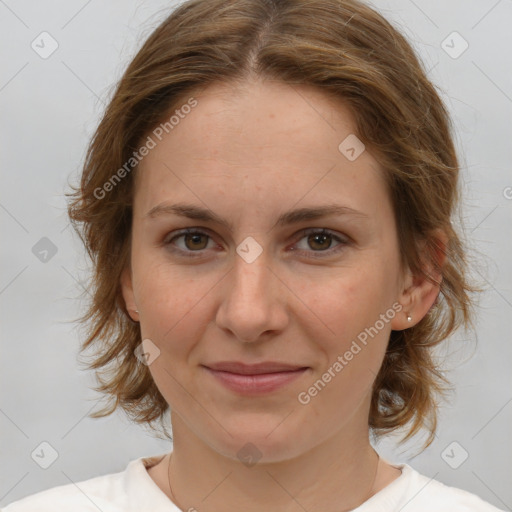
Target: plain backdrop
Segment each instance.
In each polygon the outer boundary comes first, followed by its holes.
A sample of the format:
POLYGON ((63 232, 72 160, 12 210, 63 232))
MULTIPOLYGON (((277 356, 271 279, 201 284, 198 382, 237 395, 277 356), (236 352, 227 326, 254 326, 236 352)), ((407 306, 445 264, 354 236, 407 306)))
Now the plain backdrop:
MULTIPOLYGON (((1 177, 0 218, 2 237, 0 287, 1 340, 0 391, 0 506, 41 490, 123 470, 131 459, 169 451, 170 443, 151 436, 145 429, 131 424, 122 413, 96 420, 87 417, 101 398, 93 389, 94 376, 80 368, 77 361, 80 333, 73 323, 84 305, 78 300, 87 266, 84 251, 67 223, 65 194, 68 178, 74 183, 83 162, 86 146, 97 124, 111 89, 143 41, 173 8, 174 2, 159 0, 62 1, 0 0, 0 33, 1 177), (31 454, 50 444, 57 457, 51 466, 43 470, 31 454), (32 48, 32 42, 46 37, 45 52, 51 49, 52 40, 40 33, 47 31, 59 47, 46 59, 32 48)), ((391 461, 408 463, 424 475, 473 492, 500 508, 512 510, 512 449, 510 431, 512 408, 510 319, 512 315, 511 267, 512 183, 512 81, 510 49, 512 45, 512 4, 510 0, 447 1, 375 0, 373 5, 400 27, 420 54, 453 117, 463 171, 464 213, 467 235, 477 255, 475 275, 487 288, 480 301, 476 332, 455 335, 442 349, 456 393, 443 405, 436 440, 424 453, 416 455, 421 439, 398 448, 393 437, 378 444, 378 450, 391 461)))

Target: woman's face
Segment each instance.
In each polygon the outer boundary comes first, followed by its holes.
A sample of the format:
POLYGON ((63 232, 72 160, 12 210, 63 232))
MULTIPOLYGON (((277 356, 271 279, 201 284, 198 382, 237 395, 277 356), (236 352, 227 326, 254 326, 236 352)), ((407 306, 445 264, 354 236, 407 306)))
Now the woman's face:
POLYGON ((292 458, 342 432, 367 432, 372 385, 382 363, 391 329, 404 328, 405 311, 399 304, 403 287, 396 227, 380 164, 354 139, 355 124, 348 110, 314 89, 273 82, 250 82, 242 89, 216 85, 195 96, 194 108, 181 108, 170 129, 150 133, 155 145, 139 164, 135 191, 130 272, 123 277, 123 294, 133 317, 139 321, 152 377, 173 411, 193 435, 218 452, 232 458, 245 454, 268 462, 292 458), (299 372, 252 378, 254 388, 239 388, 249 378, 231 375, 232 388, 207 367, 222 362, 240 362, 248 365, 271 361, 307 369, 299 372), (321 216, 305 214, 309 211, 336 205, 339 211, 321 216), (200 234, 182 234, 187 228, 200 234), (264 387, 271 380, 281 385, 264 387))

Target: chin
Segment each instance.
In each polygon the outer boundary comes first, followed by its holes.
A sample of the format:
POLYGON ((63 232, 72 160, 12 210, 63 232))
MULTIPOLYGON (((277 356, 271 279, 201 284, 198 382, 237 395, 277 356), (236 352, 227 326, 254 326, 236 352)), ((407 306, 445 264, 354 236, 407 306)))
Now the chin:
POLYGON ((239 424, 237 428, 232 426, 225 429, 233 435, 231 436, 222 429, 221 437, 210 441, 210 446, 218 452, 228 458, 239 461, 250 467, 256 463, 271 463, 285 461, 296 457, 302 453, 305 447, 301 443, 304 439, 304 430, 300 429, 293 433, 289 430, 291 425, 286 425, 287 420, 283 421, 284 414, 276 421, 261 421, 243 426, 239 424))

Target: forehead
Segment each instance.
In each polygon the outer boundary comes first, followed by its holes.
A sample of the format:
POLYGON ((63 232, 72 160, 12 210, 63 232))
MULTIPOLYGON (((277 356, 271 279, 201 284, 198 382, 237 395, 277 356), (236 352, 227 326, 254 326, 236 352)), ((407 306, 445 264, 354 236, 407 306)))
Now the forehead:
MULTIPOLYGON (((336 101, 325 93, 310 86, 290 84, 271 80, 255 80, 236 84, 230 83, 213 84, 194 95, 197 106, 181 119, 179 124, 172 128, 173 135, 182 134, 188 141, 197 145, 196 150, 205 155, 217 155, 221 149, 236 148, 239 155, 244 156, 243 148, 253 149, 257 147, 261 151, 271 150, 274 154, 280 148, 286 149, 293 148, 295 152, 307 154, 313 148, 316 154, 323 149, 328 155, 330 149, 337 147, 342 138, 355 132, 354 118, 348 107, 340 100, 336 101), (276 145, 276 136, 280 138, 276 145)), ((181 100, 171 113, 179 111, 193 95, 181 100)), ((180 145, 176 144, 174 149, 179 151, 180 145)))
POLYGON ((350 161, 340 150, 339 146, 344 140, 354 141, 356 128, 351 110, 343 103, 313 87, 270 81, 256 81, 242 84, 214 84, 201 91, 184 98, 169 114, 175 117, 172 129, 161 130, 160 140, 153 135, 156 145, 139 164, 136 192, 136 209, 146 211, 161 201, 187 194, 192 198, 195 192, 200 198, 216 193, 225 198, 228 190, 243 201, 256 196, 262 201, 298 202, 302 197, 313 200, 316 196, 334 200, 341 194, 349 203, 357 200, 357 195, 367 195, 369 201, 383 200, 383 174, 377 162, 368 151, 363 151, 357 159, 350 161), (191 97, 196 103, 193 108, 180 108, 190 102, 191 97))

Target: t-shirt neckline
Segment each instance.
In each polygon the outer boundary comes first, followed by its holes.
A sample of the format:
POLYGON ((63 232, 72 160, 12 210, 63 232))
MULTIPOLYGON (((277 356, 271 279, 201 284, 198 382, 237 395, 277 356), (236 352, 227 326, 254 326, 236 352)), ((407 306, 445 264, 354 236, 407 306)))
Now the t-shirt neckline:
MULTIPOLYGON (((128 476, 128 484, 132 490, 138 487, 142 487, 137 493, 138 499, 142 499, 141 504, 148 504, 147 497, 151 496, 151 506, 155 512, 178 512, 180 510, 151 477, 147 470, 160 462, 164 458, 171 452, 166 452, 150 456, 138 458, 130 463, 129 471, 133 474, 128 476)), ((390 510, 397 505, 403 493, 401 489, 405 492, 406 485, 410 475, 413 470, 409 465, 404 463, 396 464, 391 463, 381 457, 384 462, 401 471, 400 475, 356 508, 349 512, 370 512, 374 510, 377 505, 380 509, 384 506, 390 510)))

